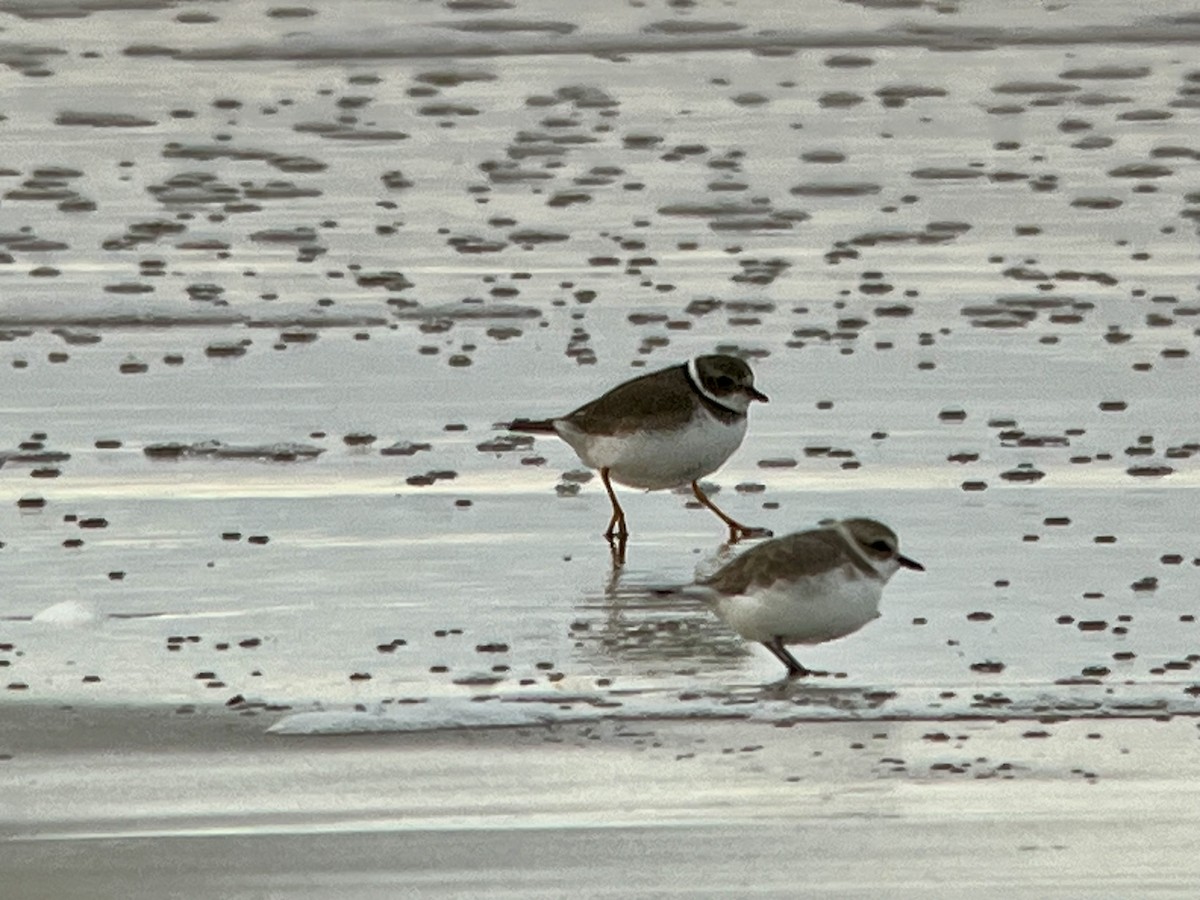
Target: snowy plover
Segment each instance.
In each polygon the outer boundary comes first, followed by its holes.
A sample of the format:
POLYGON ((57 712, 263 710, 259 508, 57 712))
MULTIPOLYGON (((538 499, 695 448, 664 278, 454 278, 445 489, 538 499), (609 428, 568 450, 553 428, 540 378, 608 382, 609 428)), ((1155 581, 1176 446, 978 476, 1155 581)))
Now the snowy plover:
POLYGON ((900 567, 923 571, 923 565, 899 553, 897 536, 889 528, 872 519, 852 518, 774 539, 753 547, 685 591, 713 602, 719 614, 742 638, 762 643, 786 666, 788 678, 810 674, 788 651, 787 644, 817 644, 851 634, 877 617, 883 587, 900 567))

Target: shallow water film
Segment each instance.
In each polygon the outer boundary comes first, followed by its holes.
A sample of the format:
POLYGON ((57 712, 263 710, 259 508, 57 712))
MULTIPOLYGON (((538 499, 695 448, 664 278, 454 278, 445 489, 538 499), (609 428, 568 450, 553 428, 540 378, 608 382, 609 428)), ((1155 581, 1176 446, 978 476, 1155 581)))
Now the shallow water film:
MULTIPOLYGON (((614 728, 629 720, 781 726, 780 741, 808 723, 903 723, 921 746, 957 739, 938 722, 1019 729, 1014 746, 1043 738, 1066 721, 1083 747, 1099 719, 1172 726, 1176 741, 1195 742, 1198 583, 1197 222, 1200 217, 1200 18, 1189 4, 1058 3, 1028 7, 941 2, 552 3, 547 0, 449 0, 438 2, 0 1, 0 286, 0 715, 54 707, 148 707, 294 735, 521 727, 614 728), (845 639, 794 651, 818 675, 781 684, 779 662, 736 636, 704 603, 674 590, 742 549, 690 492, 618 490, 632 532, 621 560, 601 537, 611 508, 600 479, 556 438, 508 433, 503 422, 563 414, 626 379, 714 351, 745 357, 769 403, 753 405, 745 443, 703 486, 730 516, 781 535, 852 515, 883 520, 926 573, 902 572, 886 589, 879 619, 845 639)), ((1010 776, 967 753, 902 767, 914 777, 1010 776)), ((1035 890, 1093 897, 1085 878, 1035 890)))

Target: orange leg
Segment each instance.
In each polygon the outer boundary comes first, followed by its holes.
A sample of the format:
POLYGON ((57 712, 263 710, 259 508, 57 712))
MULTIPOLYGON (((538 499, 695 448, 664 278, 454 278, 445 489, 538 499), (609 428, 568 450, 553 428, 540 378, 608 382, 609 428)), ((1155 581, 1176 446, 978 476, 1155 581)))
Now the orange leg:
POLYGON ((600 472, 603 483, 612 505, 612 515, 604 536, 611 541, 614 537, 623 542, 628 535, 624 513, 618 501, 611 482, 608 468, 602 468, 600 472))
POLYGON ((772 531, 760 527, 746 526, 738 522, 719 509, 701 490, 697 481, 692 481, 691 485, 694 495, 699 502, 718 516, 730 528, 730 541, 735 542, 746 537, 753 537, 770 536, 772 531))

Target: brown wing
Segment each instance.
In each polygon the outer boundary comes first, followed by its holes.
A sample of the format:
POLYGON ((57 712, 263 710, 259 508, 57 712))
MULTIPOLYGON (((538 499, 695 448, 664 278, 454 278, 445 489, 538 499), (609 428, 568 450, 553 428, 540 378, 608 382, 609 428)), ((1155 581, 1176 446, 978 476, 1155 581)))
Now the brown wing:
POLYGON ((694 408, 695 396, 686 375, 685 366, 681 365, 631 379, 615 387, 600 397, 562 417, 585 433, 618 434, 627 432, 638 426, 647 415, 659 418, 664 429, 680 428, 686 424, 694 408))
POLYGON ((767 587, 783 576, 793 578, 809 575, 815 575, 832 570, 845 562, 841 538, 828 528, 792 534, 760 544, 730 562, 700 583, 728 595, 744 593, 750 586, 767 587))

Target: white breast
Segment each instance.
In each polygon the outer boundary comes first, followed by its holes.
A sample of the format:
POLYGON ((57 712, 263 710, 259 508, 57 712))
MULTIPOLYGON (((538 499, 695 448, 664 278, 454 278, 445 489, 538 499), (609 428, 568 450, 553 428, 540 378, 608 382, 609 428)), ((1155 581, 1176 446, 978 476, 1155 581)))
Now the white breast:
POLYGON ((856 631, 877 617, 883 585, 881 580, 864 576, 849 565, 817 576, 810 576, 795 582, 780 582, 751 594, 718 597, 716 602, 719 614, 745 639, 760 642, 769 641, 778 635, 788 644, 815 644, 841 637, 856 631))
POLYGON ((628 486, 653 490, 683 485, 716 471, 740 445, 746 432, 746 417, 739 417, 733 424, 724 424, 703 408, 699 414, 686 428, 669 431, 645 431, 616 436, 596 436, 584 434, 563 421, 556 422, 558 433, 579 455, 585 464, 597 469, 608 468, 614 481, 628 486))

